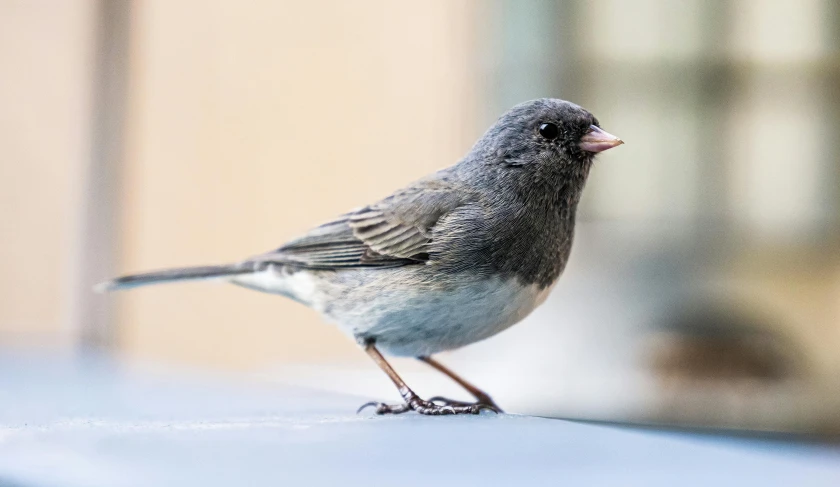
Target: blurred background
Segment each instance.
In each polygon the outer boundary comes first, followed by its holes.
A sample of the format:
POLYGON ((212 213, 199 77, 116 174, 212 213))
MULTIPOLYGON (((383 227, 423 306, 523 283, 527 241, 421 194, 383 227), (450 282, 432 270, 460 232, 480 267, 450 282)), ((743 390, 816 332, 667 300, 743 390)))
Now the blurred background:
MULTIPOLYGON (((200 284, 154 287, 113 295, 92 294, 91 285, 116 274, 173 266, 228 262, 269 250, 338 214, 382 197, 401 185, 457 161, 495 118, 514 104, 536 97, 567 98, 591 110, 626 145, 600 156, 584 194, 572 262, 548 302, 524 322, 499 336, 439 358, 488 391, 507 411, 598 420, 830 434, 840 432, 840 5, 829 0, 634 1, 604 0, 553 2, 532 0, 239 2, 231 0, 129 1, 85 0, 1 0, 0 5, 0 331, 0 350, 34 349, 62 355, 96 348, 128 359, 343 391, 367 397, 396 398, 393 387, 351 340, 295 302, 226 285, 200 284)), ((464 396, 455 386, 412 360, 395 360, 395 366, 420 393, 464 396)))

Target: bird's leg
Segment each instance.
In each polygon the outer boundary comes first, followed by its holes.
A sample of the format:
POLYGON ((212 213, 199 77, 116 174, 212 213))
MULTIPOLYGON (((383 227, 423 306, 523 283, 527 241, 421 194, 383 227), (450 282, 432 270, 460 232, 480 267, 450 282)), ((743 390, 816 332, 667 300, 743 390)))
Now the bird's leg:
POLYGON ((422 356, 417 358, 450 378, 457 383, 477 399, 477 403, 470 403, 453 400, 438 396, 430 399, 433 402, 440 402, 446 405, 462 406, 472 404, 482 405, 491 410, 498 413, 503 412, 488 394, 483 391, 464 379, 442 364, 428 356, 422 356))
POLYGON ((389 377, 398 389, 405 402, 404 404, 392 405, 376 402, 371 402, 362 406, 359 411, 369 406, 374 406, 376 414, 382 415, 387 414, 398 414, 412 410, 425 415, 479 414, 482 409, 493 409, 482 403, 459 405, 452 404, 440 405, 421 399, 414 391, 410 389, 375 347, 373 342, 365 344, 365 351, 373 360, 389 377))

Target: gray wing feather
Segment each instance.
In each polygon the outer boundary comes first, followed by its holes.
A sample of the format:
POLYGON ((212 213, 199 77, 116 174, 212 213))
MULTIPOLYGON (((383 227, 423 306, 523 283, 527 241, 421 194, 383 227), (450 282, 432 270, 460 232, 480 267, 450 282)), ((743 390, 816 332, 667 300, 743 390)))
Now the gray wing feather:
POLYGON ((333 269, 368 267, 391 267, 424 263, 428 260, 434 225, 445 215, 470 199, 467 192, 455 190, 452 186, 440 181, 426 181, 400 191, 377 203, 351 212, 336 220, 323 225, 271 252, 253 258, 248 262, 275 262, 311 269, 333 269))

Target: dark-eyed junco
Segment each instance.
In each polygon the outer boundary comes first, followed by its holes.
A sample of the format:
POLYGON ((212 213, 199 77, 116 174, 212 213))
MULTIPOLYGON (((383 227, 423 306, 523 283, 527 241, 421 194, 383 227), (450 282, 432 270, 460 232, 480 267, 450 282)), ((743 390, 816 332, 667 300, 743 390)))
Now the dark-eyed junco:
POLYGON ((621 140, 603 131, 594 115, 572 103, 557 99, 539 99, 519 104, 503 115, 457 164, 426 177, 376 203, 352 211, 275 250, 235 264, 166 270, 122 277, 99 285, 105 291, 156 283, 203 279, 221 279, 253 289, 283 295, 313 308, 353 337, 392 380, 406 402, 395 405, 372 403, 379 414, 413 411, 429 415, 476 414, 483 409, 500 411, 490 397, 431 358, 432 354, 461 347, 491 336, 520 321, 544 301, 566 265, 572 244, 576 209, 595 154, 621 144, 621 140), (416 396, 379 353, 416 357, 452 378, 478 399, 474 404, 438 398, 428 401, 416 396))

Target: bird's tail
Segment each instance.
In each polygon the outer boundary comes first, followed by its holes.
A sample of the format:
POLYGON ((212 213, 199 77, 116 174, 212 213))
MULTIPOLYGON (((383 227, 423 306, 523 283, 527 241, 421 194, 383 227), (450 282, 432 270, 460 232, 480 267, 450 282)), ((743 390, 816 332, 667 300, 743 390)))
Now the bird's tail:
POLYGON ((104 292, 127 289, 153 284, 182 281, 211 279, 254 272, 254 267, 239 264, 231 265, 207 266, 169 269, 119 277, 96 285, 93 289, 98 292, 104 292))

